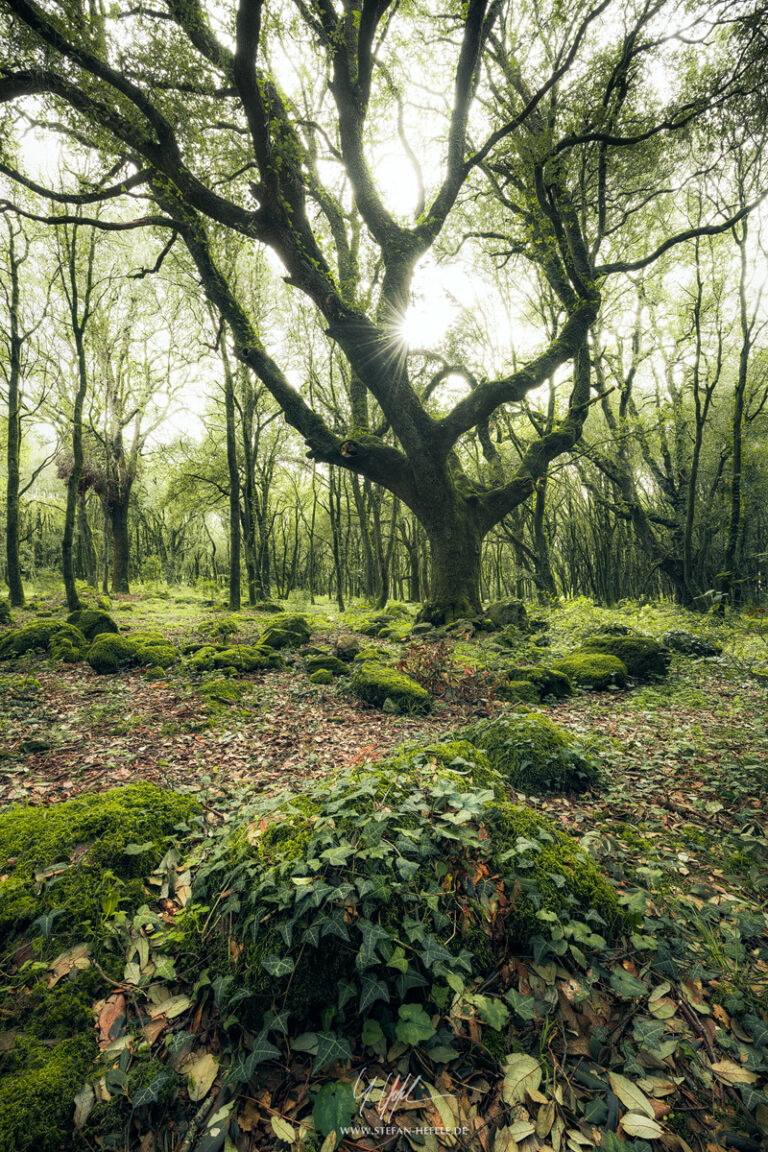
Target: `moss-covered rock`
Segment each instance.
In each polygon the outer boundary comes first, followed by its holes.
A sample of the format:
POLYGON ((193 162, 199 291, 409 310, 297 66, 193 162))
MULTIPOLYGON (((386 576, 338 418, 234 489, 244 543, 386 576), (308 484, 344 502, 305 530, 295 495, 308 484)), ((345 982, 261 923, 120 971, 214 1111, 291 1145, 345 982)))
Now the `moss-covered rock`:
POLYGON ((305 616, 298 614, 283 614, 275 616, 260 637, 259 644, 274 649, 281 649, 287 647, 297 647, 307 643, 310 637, 310 631, 309 624, 305 616))
POLYGON ((333 674, 329 669, 320 668, 309 675, 310 682, 316 685, 328 685, 333 683, 334 678, 333 674))
POLYGON ((623 662, 615 656, 598 653, 578 651, 553 663, 553 668, 565 674, 572 683, 580 687, 601 691, 611 687, 625 687, 627 679, 627 669, 623 662))
POLYGON ((568 791, 582 791, 599 781, 599 771, 594 762, 584 755, 580 747, 567 732, 539 713, 524 712, 505 715, 496 719, 479 721, 465 732, 465 737, 485 751, 493 767, 512 788, 533 792, 568 791))
POLYGON ((5 626, 11 625, 13 621, 12 615, 9 603, 7 600, 0 600, 0 625, 5 626))
POLYGON ((669 650, 651 637, 598 635, 588 638, 582 645, 582 651, 599 653, 616 657, 624 664, 629 675, 635 679, 644 680, 655 677, 663 677, 667 673, 671 657, 669 650))
POLYGON ((540 699, 540 693, 536 686, 528 680, 515 680, 502 681, 495 687, 495 694, 499 699, 510 702, 529 703, 538 703, 540 699))
POLYGON ((691 657, 695 659, 720 656, 723 648, 707 639, 682 630, 672 630, 667 632, 662 636, 661 640, 665 647, 671 650, 691 657))
POLYGON ((88 662, 94 670, 101 675, 114 674, 138 662, 138 647, 134 640, 121 635, 106 633, 97 637, 88 651, 88 662))
POLYGON ((164 640, 160 642, 142 643, 136 644, 136 656, 140 664, 154 668, 167 669, 177 662, 179 658, 179 654, 176 648, 169 642, 164 640))
POLYGON ((552 668, 535 665, 515 665, 508 670, 510 681, 526 681, 535 686, 540 700, 550 696, 560 699, 569 697, 573 695, 573 687, 567 675, 563 672, 552 668))
POLYGON ((595 863, 573 838, 559 830, 553 822, 527 807, 504 802, 490 805, 487 816, 495 866, 507 876, 512 875, 519 891, 505 925, 513 940, 523 944, 542 929, 542 920, 537 914, 539 909, 554 914, 561 921, 572 919, 587 921, 596 933, 610 939, 627 926, 615 891, 601 873, 595 863))
POLYGON ((17 807, 0 814, 0 856, 7 879, 0 881, 0 930, 13 935, 46 909, 57 908, 65 912, 55 929, 87 921, 100 914, 100 896, 105 884, 116 882, 121 893, 141 904, 146 898, 139 878, 156 865, 176 824, 183 821, 199 809, 195 800, 150 784, 138 784, 80 796, 49 807, 17 807), (39 892, 35 890, 34 877, 59 864, 63 865, 50 885, 44 884, 39 892), (141 852, 125 854, 127 844, 143 845, 141 852), (12 868, 3 862, 14 859, 12 868))
POLYGON ((8 633, 0 641, 0 659, 15 659, 34 651, 50 652, 54 644, 59 652, 73 650, 78 653, 78 659, 82 658, 88 649, 88 641, 82 632, 71 624, 52 621, 39 621, 8 633))
POLYGON ((242 645, 215 652, 211 660, 211 668, 216 669, 228 669, 233 671, 248 672, 278 668, 284 667, 283 659, 274 649, 261 643, 252 646, 242 645))
POLYGON ((486 615, 497 629, 503 629, 511 625, 523 631, 527 630, 527 613, 523 601, 518 599, 512 599, 505 601, 498 601, 489 605, 486 610, 486 615))
POLYGON ((381 708, 387 699, 393 701, 402 712, 425 712, 429 710, 430 700, 429 693, 415 681, 409 677, 377 661, 369 660, 360 664, 356 663, 351 678, 351 687, 355 694, 364 701, 381 708))
POLYGON ((67 622, 80 629, 88 641, 93 641, 97 635, 108 633, 118 633, 119 629, 115 621, 106 611, 94 609, 83 609, 71 613, 67 618, 67 622))
POLYGON ((9 1051, 0 1058, 0 1152, 54 1152, 73 1147, 73 1130, 74 1097, 81 1088, 97 1050, 95 1035, 86 1032, 62 1041, 52 1048, 42 1041, 26 1037, 18 1037, 9 1051))
POLYGON ((364 635, 372 637, 378 637, 382 629, 394 623, 396 618, 394 614, 384 611, 377 612, 368 612, 363 614, 356 618, 355 625, 358 632, 364 635))
POLYGON ((241 700, 246 690, 240 682, 227 677, 217 677, 203 682, 197 689, 198 693, 210 702, 228 705, 233 705, 241 700))
POLYGON ((332 674, 332 677, 336 675, 345 675, 348 670, 346 665, 337 657, 327 654, 314 654, 306 657, 305 662, 306 668, 310 676, 320 670, 326 671, 332 674))

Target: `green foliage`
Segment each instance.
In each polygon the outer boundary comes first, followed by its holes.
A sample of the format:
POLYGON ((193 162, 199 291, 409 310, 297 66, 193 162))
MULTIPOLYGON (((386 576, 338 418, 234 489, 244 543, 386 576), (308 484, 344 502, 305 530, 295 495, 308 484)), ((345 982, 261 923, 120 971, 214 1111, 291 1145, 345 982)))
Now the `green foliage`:
POLYGON ((632 636, 599 635, 588 638, 582 645, 582 651, 600 653, 616 657, 624 664, 629 675, 638 680, 644 680, 654 677, 663 677, 667 673, 671 657, 669 651, 658 642, 648 637, 632 636))
POLYGON ((10 606, 7 600, 0 600, 0 625, 4 626, 11 625, 13 622, 10 606))
POLYGON ((351 677, 351 687, 355 694, 364 701, 378 707, 382 707, 388 698, 402 711, 411 712, 425 712, 429 710, 430 704, 429 693, 414 680, 392 668, 387 667, 377 661, 367 661, 361 664, 356 664, 351 677))
POLYGON ((74 1097, 81 1086, 96 1051, 95 1036, 86 1032, 60 1042, 53 1049, 37 1039, 18 1037, 8 1052, 0 1060, 0 1152, 57 1152, 64 1147, 71 1148, 73 1136, 72 1118, 74 1097))
POLYGON ((595 763, 584 755, 580 747, 565 730, 561 729, 545 716, 532 712, 509 714, 496 719, 479 721, 466 731, 466 737, 486 752, 493 767, 512 788, 536 792, 561 791, 582 791, 599 782, 599 772, 595 763))
POLYGON ((489 788, 498 796, 505 796, 504 782, 485 752, 467 739, 455 739, 439 743, 408 744, 394 750, 389 757, 366 771, 380 770, 384 796, 394 771, 405 774, 415 782, 435 775, 433 765, 437 766, 441 777, 452 781, 458 787, 489 788))
POLYGON ((682 629, 673 629, 664 633, 661 638, 661 643, 670 650, 695 658, 715 657, 721 655, 723 650, 721 645, 713 642, 706 638, 682 629))
POLYGON ((85 609, 73 612, 67 618, 67 622, 79 628, 88 641, 93 641, 97 635, 108 633, 118 633, 119 629, 115 621, 106 611, 91 609, 85 609))
POLYGON ((56 930, 66 925, 98 918, 102 894, 113 881, 121 892, 140 902, 144 898, 142 884, 130 885, 157 864, 175 826, 197 812, 195 800, 149 784, 138 784, 80 796, 49 807, 17 807, 0 814, 0 860, 16 859, 6 880, 0 881, 0 929, 14 934, 40 914, 60 909, 64 918, 56 923, 56 930), (130 844, 140 845, 141 851, 125 852, 130 844), (34 886, 35 875, 39 876, 38 891, 34 886))
POLYGON ((0 697, 9 700, 22 702, 39 700, 42 692, 41 682, 33 676, 21 675, 11 675, 0 677, 0 697))
POLYGON ((593 653, 575 652, 554 662, 553 666, 554 670, 564 673, 572 682, 580 687, 589 688, 599 691, 612 687, 625 687, 627 678, 627 669, 623 662, 615 656, 593 653))
POLYGON ((71 624, 52 621, 39 621, 8 633, 0 641, 0 659, 15 659, 33 651, 50 651, 54 655, 53 649, 57 646, 59 651, 76 652, 81 659, 88 649, 88 642, 82 632, 71 624))

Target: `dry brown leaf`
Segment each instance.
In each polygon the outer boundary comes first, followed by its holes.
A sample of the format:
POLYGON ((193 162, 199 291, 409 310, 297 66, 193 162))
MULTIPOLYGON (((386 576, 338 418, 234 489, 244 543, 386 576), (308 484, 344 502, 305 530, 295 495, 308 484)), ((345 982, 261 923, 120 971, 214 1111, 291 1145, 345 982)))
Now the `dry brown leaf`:
POLYGON ((126 997, 120 993, 114 993, 104 1001, 99 1002, 96 1008, 99 1033, 99 1046, 102 1051, 114 1040, 122 1035, 126 1021, 126 997))

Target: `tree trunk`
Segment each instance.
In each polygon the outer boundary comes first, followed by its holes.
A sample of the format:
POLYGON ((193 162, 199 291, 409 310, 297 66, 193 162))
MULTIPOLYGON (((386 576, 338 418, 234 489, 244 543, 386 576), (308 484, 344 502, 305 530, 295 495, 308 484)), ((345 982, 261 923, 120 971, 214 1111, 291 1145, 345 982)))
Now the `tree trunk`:
POLYGON ((130 594, 129 577, 130 545, 128 507, 130 488, 125 499, 115 500, 109 504, 109 512, 113 541, 113 561, 111 589, 113 593, 130 594))
POLYGON ((98 585, 98 559, 92 532, 88 518, 85 492, 78 496, 78 508, 77 517, 78 531, 82 544, 85 578, 88 586, 95 589, 98 585))
POLYGON ((88 381, 82 330, 77 323, 77 316, 73 313, 73 326, 77 352, 78 368, 78 386, 73 411, 72 434, 73 461, 67 482, 67 494, 64 529, 62 541, 62 560, 63 576, 67 605, 70 612, 78 611, 82 607, 76 588, 73 560, 73 544, 79 489, 83 465, 82 416, 88 381))
POLYGON ((229 489, 229 529, 230 551, 229 600, 230 611, 236 612, 240 610, 241 602, 241 570, 240 503, 240 482, 237 458, 235 417, 234 382, 223 340, 221 350, 225 379, 225 406, 227 458, 229 489))
POLYGON ((457 619, 474 617, 481 612, 480 587, 481 550, 483 535, 474 522, 471 510, 457 501, 451 509, 445 510, 440 518, 425 525, 430 547, 430 599, 422 608, 419 619, 438 624, 449 623, 457 619))
POLYGON ((9 249, 11 276, 11 294, 9 322, 10 329, 8 338, 10 361, 8 369, 8 390, 7 469, 6 544, 7 576, 10 604, 15 607, 23 607, 25 602, 19 555, 19 507, 21 428, 21 361, 22 339, 19 330, 19 306, 20 302, 19 273, 19 262, 16 258, 12 234, 9 249))
POLYGON ((534 518, 533 525, 535 561, 534 572, 540 600, 544 602, 552 600, 556 595, 556 588, 550 561, 549 546, 545 530, 546 492, 548 479, 546 474, 541 478, 537 487, 534 508, 534 518))

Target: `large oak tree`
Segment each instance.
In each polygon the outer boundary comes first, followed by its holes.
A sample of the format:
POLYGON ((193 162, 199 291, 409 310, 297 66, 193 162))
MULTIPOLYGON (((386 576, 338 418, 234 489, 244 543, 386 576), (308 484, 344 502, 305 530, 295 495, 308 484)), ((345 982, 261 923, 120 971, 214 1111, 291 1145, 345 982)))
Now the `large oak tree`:
POLYGON ((428 534, 432 560, 430 618, 452 618, 479 608, 480 545, 490 529, 532 494, 551 461, 578 442, 592 397, 589 339, 608 277, 647 266, 660 253, 698 234, 724 230, 751 209, 717 205, 697 229, 677 231, 674 197, 697 179, 696 125, 736 111, 761 82, 754 74, 755 5, 712 1, 694 6, 663 0, 553 1, 550 5, 488 0, 400 5, 389 0, 238 0, 161 0, 128 8, 69 0, 0 0, 5 46, 0 72, 0 99, 34 103, 36 119, 57 125, 103 157, 103 181, 89 189, 45 189, 6 157, 0 171, 61 206, 37 214, 64 220, 73 206, 111 199, 134 208, 143 194, 154 202, 148 213, 113 215, 114 226, 154 226, 184 241, 205 292, 234 334, 239 357, 265 384, 316 460, 349 470, 388 489, 411 509, 428 534), (527 263, 545 277, 561 308, 556 331, 528 361, 492 379, 458 365, 471 387, 448 411, 434 408, 434 381, 421 390, 415 386, 397 324, 408 308, 416 265, 446 236, 463 232, 509 256, 510 275, 524 275, 527 263), (332 430, 270 353, 271 342, 217 256, 224 231, 271 248, 348 363, 350 418, 346 435, 332 430), (475 434, 489 446, 488 422, 500 407, 516 403, 570 364, 560 419, 531 442, 511 476, 489 466, 487 485, 465 474, 458 451, 462 438, 475 434), (396 213, 374 174, 382 142, 398 136, 417 172, 421 151, 430 164, 412 218, 396 213), (494 223, 483 225, 485 195, 494 223))

